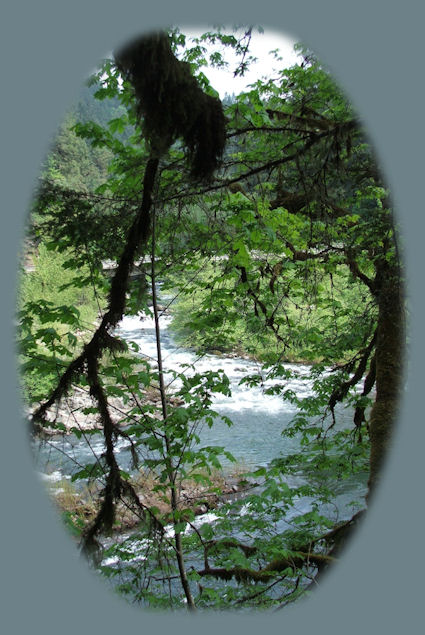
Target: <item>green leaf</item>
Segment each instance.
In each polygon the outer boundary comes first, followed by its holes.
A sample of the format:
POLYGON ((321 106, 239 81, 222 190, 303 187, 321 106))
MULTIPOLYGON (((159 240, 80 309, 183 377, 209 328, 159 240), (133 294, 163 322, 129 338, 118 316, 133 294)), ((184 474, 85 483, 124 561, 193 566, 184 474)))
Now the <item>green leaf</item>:
POLYGON ((176 534, 180 533, 184 533, 185 530, 187 526, 187 523, 185 522, 179 522, 175 524, 174 525, 174 530, 176 534))

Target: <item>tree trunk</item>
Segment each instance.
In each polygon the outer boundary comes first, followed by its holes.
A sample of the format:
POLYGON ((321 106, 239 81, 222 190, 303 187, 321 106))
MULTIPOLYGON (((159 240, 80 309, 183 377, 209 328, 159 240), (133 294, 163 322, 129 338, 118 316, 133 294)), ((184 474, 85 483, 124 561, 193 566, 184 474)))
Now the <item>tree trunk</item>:
POLYGON ((404 334, 405 330, 403 285, 401 280, 398 266, 383 260, 377 264, 377 277, 376 275, 378 312, 376 352, 376 398, 370 414, 370 439, 371 443, 370 466, 370 472, 368 486, 368 502, 373 494, 380 479, 383 464, 391 439, 398 412, 402 389, 404 353, 404 334))
MULTIPOLYGON (((167 404, 163 370, 158 307, 156 291, 156 281, 155 260, 156 220, 154 211, 152 222, 152 228, 151 277, 152 299, 154 315, 156 339, 159 382, 162 410, 162 415, 165 423, 167 419, 167 404)), ((188 608, 191 612, 196 610, 195 604, 192 596, 185 566, 180 532, 175 532, 175 549, 181 583, 184 591, 188 608)), ((173 465, 169 435, 165 433, 164 438, 169 482, 171 491, 171 507, 173 515, 174 528, 178 522, 176 518, 176 513, 178 510, 178 504, 175 486, 176 478, 176 471, 173 465)))

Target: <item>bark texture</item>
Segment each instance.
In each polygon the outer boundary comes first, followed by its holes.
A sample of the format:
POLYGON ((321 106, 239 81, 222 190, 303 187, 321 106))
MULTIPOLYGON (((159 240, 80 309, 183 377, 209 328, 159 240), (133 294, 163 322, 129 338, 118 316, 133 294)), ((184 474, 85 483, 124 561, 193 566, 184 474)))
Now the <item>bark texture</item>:
POLYGON ((381 476, 382 468, 393 433, 399 410, 402 389, 404 358, 405 327, 404 308, 404 291, 398 267, 384 260, 377 265, 377 292, 378 314, 377 335, 375 359, 376 367, 376 398, 370 414, 370 436, 371 446, 368 501, 373 494, 381 476))

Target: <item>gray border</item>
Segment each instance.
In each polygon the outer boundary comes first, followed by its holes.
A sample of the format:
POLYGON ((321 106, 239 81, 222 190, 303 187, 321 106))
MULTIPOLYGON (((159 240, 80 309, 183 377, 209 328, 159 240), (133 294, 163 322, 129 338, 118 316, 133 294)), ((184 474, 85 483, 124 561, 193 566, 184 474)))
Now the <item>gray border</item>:
POLYGON ((1 620, 9 632, 55 633, 96 632, 111 633, 123 628, 207 631, 226 625, 251 629, 288 626, 294 632, 356 632, 363 627, 391 633, 406 632, 420 622, 423 561, 422 452, 424 437, 420 397, 423 350, 420 321, 423 304, 421 289, 424 218, 422 214, 423 148, 422 26, 424 15, 416 2, 305 0, 282 2, 264 0, 255 7, 252 2, 219 0, 202 7, 198 0, 174 3, 121 0, 91 0, 19 2, 8 0, 2 4, 0 43, 2 64, 1 136, 2 164, 2 230, 1 234, 2 344, 1 382, 3 430, 1 446, 1 564, 3 583, 1 620), (89 67, 105 52, 143 28, 163 25, 165 20, 170 23, 199 25, 208 22, 251 22, 288 32, 308 42, 333 69, 362 114, 377 147, 396 201, 408 248, 407 259, 412 314, 409 386, 396 441, 379 495, 365 522, 340 564, 310 600, 275 616, 245 618, 218 614, 194 619, 182 616, 144 614, 115 599, 81 564, 35 478, 18 414, 18 397, 12 322, 17 264, 16 256, 24 218, 45 147, 89 67))

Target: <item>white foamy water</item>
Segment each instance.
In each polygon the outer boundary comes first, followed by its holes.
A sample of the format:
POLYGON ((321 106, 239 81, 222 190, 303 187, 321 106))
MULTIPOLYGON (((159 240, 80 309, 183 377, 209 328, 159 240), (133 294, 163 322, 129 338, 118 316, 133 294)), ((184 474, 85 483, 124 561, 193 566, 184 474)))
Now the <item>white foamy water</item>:
POLYGON ((56 471, 50 473, 46 473, 38 472, 38 476, 44 481, 52 483, 59 482, 64 478, 70 478, 68 477, 64 476, 61 471, 57 470, 54 470, 56 471))
MULTIPOLYGON (((277 383, 273 380, 264 380, 261 385, 254 387, 239 383, 244 376, 262 373, 260 365, 254 362, 240 358, 225 357, 209 354, 199 357, 195 353, 176 346, 169 334, 168 328, 172 318, 167 315, 162 315, 159 320, 160 325, 163 366, 166 377, 175 390, 179 385, 178 380, 174 380, 171 371, 183 372, 188 376, 193 375, 195 371, 186 365, 195 365, 196 372, 217 371, 224 371, 230 381, 231 397, 220 394, 213 395, 213 407, 219 412, 231 417, 232 413, 253 412, 266 412, 270 414, 285 413, 295 413, 295 407, 278 395, 267 395, 264 391, 277 383)), ((126 340, 135 342, 140 348, 140 353, 150 359, 151 363, 155 366, 156 354, 155 324, 153 318, 142 315, 135 316, 126 316, 119 325, 118 334, 126 340)), ((293 390, 300 397, 308 396, 311 392, 311 383, 298 378, 285 379, 285 389, 293 390)), ((304 376, 308 374, 309 370, 307 366, 288 364, 286 368, 304 376)))
MULTIPOLYGON (((251 387, 240 382, 245 376, 261 374, 261 367, 251 360, 207 354, 199 358, 194 352, 177 346, 170 333, 169 327, 171 320, 170 315, 161 315, 160 321, 162 353, 165 376, 171 390, 178 390, 179 381, 173 379, 173 372, 190 374, 208 371, 223 371, 229 379, 232 395, 228 397, 216 393, 212 406, 217 412, 230 418, 233 424, 230 428, 219 418, 210 429, 205 424, 199 432, 201 446, 222 446, 248 469, 267 465, 276 457, 290 454, 299 450, 299 440, 295 437, 289 439, 282 437, 282 431, 296 413, 296 407, 279 395, 269 395, 264 392, 277 383, 284 384, 284 390, 291 390, 300 398, 312 395, 312 382, 308 378, 309 366, 285 364, 285 369, 297 374, 286 379, 266 380, 260 385, 251 387)), ((45 446, 39 448, 41 470, 48 464, 51 473, 42 475, 51 485, 81 469, 84 465, 96 462, 105 452, 103 433, 99 433, 79 439, 72 435, 52 437, 45 446)), ((157 353, 154 318, 140 315, 124 317, 117 330, 118 335, 129 342, 134 341, 140 348, 140 355, 148 358, 152 368, 156 366, 157 353)), ((117 553, 104 558, 101 563, 118 569, 149 559, 152 544, 150 539, 123 533, 120 537, 102 539, 106 548, 115 542, 120 542, 121 556, 117 553)), ((352 516, 351 501, 356 498, 361 500, 366 486, 357 480, 342 482, 339 490, 335 490, 335 499, 328 507, 322 506, 321 511, 336 521, 352 516)), ((304 497, 295 500, 283 519, 275 526, 276 532, 288 529, 293 518, 312 509, 312 498, 304 497)), ((128 440, 119 438, 116 442, 115 451, 120 467, 128 471, 132 470, 128 440)), ((220 515, 209 511, 196 517, 192 524, 198 529, 204 524, 216 524, 220 515)), ((249 502, 244 502, 237 512, 239 516, 252 514, 249 502)), ((174 537, 173 525, 167 525, 164 538, 171 543, 174 537)), ((230 464, 225 458, 220 458, 224 469, 230 464)), ((187 565, 197 566, 197 561, 188 560, 187 565)), ((184 533, 193 532, 188 523, 184 533)))
MULTIPOLYGON (((211 428, 204 424, 198 431, 200 438, 200 446, 221 446, 249 469, 266 465, 276 457, 289 454, 300 449, 297 438, 283 438, 282 432, 296 412, 296 407, 280 395, 266 395, 265 390, 280 382, 286 390, 292 390, 299 398, 312 394, 312 382, 308 379, 309 367, 296 364, 284 364, 286 369, 299 375, 280 380, 264 380, 262 384, 252 387, 239 383, 244 376, 261 374, 261 367, 253 361, 235 357, 227 357, 209 354, 199 357, 192 351, 176 345, 169 330, 172 317, 166 314, 160 317, 162 355, 166 382, 172 392, 178 389, 180 380, 174 378, 173 372, 190 374, 208 371, 222 371, 228 376, 232 395, 229 397, 219 393, 213 395, 212 407, 218 414, 230 418, 233 424, 230 428, 219 417, 211 428)), ((75 473, 88 463, 94 463, 105 451, 103 436, 101 432, 90 437, 78 439, 72 435, 63 437, 53 437, 46 448, 39 448, 41 470, 47 462, 48 469, 62 475, 75 473)), ((156 367, 156 344, 155 325, 153 317, 144 315, 124 316, 117 330, 117 334, 128 342, 133 341, 139 346, 141 356, 148 358, 152 368, 156 367)), ((121 468, 127 471, 132 471, 129 440, 119 438, 114 449, 121 468)), ((220 457, 222 464, 225 468, 231 464, 226 457, 220 457)))

